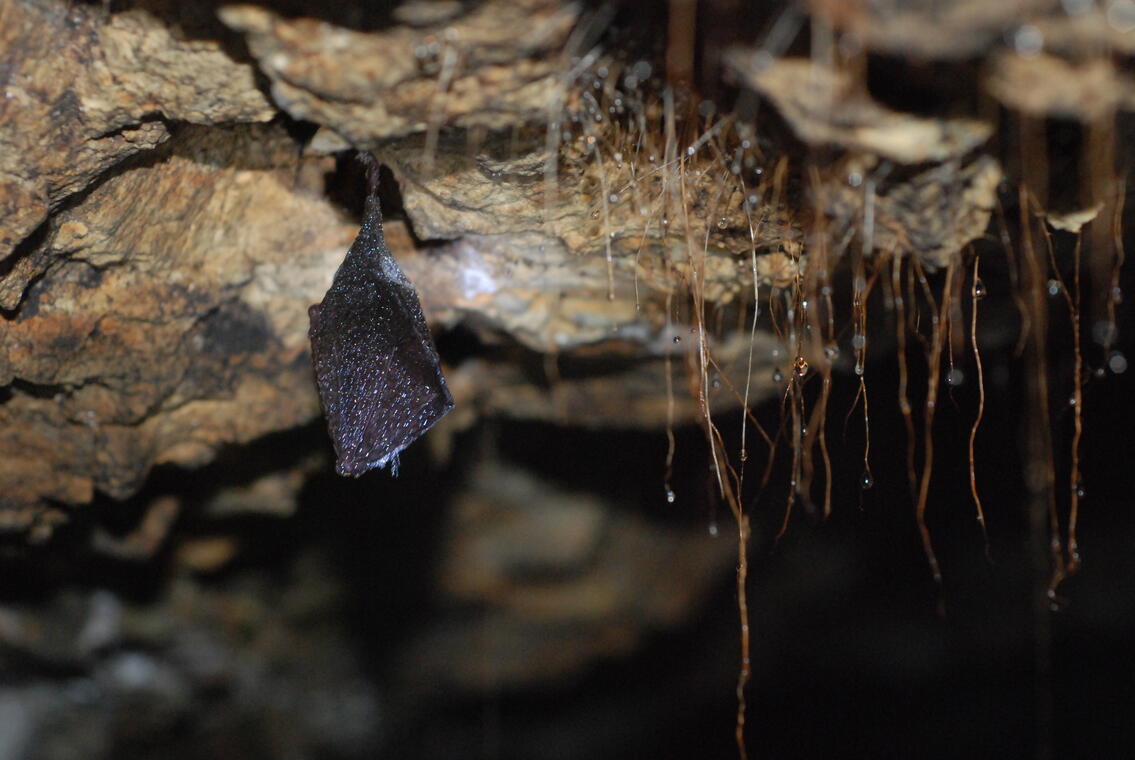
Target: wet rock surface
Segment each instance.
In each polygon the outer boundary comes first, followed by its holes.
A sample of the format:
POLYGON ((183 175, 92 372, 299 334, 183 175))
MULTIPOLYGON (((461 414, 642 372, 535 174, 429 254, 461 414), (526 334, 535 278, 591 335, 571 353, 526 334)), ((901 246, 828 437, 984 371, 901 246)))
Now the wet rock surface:
POLYGON ((1028 604, 1043 563, 1030 556, 1018 448, 1025 368, 1013 343, 1031 329, 1012 263, 998 248, 1035 219, 1055 271, 1046 282, 1055 346, 1070 335, 1062 307, 1081 242, 1124 244, 1132 206, 1121 193, 1130 139, 1135 18, 1131 3, 815 3, 749 10, 701 2, 688 30, 666 16, 683 8, 514 0, 371 3, 0 0, 0 759, 91 757, 731 757, 738 663, 737 529, 722 495, 733 482, 753 515, 751 728, 754 756, 835 756, 861 740, 875 757, 961 741, 959 754, 1021 756, 1056 748, 1126 746, 1084 712, 1124 722, 1121 694, 1108 656, 1132 629, 1129 578, 1127 453, 1126 314, 1115 311, 1131 277, 1085 251, 1083 332, 1098 336, 1075 371, 1062 342, 1051 374, 1054 426, 1070 426, 1068 376, 1081 370, 1104 411, 1088 419, 1084 472, 1097 479, 1084 527, 1100 573, 1068 582, 1074 605, 1046 629, 1028 604), (370 150, 382 162, 386 241, 419 296, 457 406, 407 457, 399 479, 336 480, 311 368, 307 320, 358 231, 364 187, 354 150, 370 150), (948 582, 931 585, 913 521, 903 446, 914 445, 895 399, 927 384, 926 369, 893 363, 928 348, 939 320, 948 324, 949 387, 939 398, 937 466, 928 513, 948 582), (997 564, 988 573, 971 510, 966 449, 977 389, 964 324, 978 298, 926 309, 927 283, 976 252, 983 256, 982 342, 988 398, 977 455, 997 564), (813 442, 825 428, 835 509, 825 523, 813 442), (805 410, 833 379, 830 422, 805 410), (1042 636, 1055 643, 1051 672, 1032 659, 1042 636), (809 449, 808 487, 799 487, 794 452, 809 449), (899 307, 916 327, 905 347, 895 332, 899 307), (879 705, 862 694, 870 685, 904 697, 879 705), (1063 698, 1045 718, 1043 680, 1063 698), (708 99, 667 84, 700 79, 708 99), (682 69, 684 35, 700 53, 682 69), (789 502, 795 527, 776 541, 789 502))

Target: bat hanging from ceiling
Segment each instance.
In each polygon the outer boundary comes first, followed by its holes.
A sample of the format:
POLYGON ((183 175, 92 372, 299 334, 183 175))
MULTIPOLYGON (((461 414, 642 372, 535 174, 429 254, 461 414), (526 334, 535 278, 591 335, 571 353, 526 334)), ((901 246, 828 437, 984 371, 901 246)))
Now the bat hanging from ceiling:
POLYGON ((388 466, 396 476, 399 453, 415 441, 455 406, 441 369, 440 360, 424 318, 417 293, 396 262, 385 243, 378 190, 380 166, 370 153, 359 153, 367 171, 368 189, 362 226, 321 303, 309 308, 311 352, 317 384, 337 458, 336 469, 340 475, 360 476, 368 470, 388 466))

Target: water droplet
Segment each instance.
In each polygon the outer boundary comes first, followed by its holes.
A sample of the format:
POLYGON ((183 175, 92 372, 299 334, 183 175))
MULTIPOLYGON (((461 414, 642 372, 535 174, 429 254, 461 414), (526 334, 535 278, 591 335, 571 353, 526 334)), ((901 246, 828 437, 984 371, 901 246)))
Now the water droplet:
POLYGON ((839 348, 835 344, 824 347, 824 353, 825 357, 830 361, 834 361, 839 355, 839 348))
POLYGON ((1079 15, 1089 10, 1095 0, 1061 0, 1061 5, 1065 13, 1070 16, 1074 16, 1079 15))
POLYGON ((665 495, 668 503, 674 503, 676 500, 676 496, 675 492, 671 489, 667 489, 665 495))
POLYGON ((860 187, 863 181, 862 173, 854 171, 849 174, 848 179, 848 184, 852 187, 860 187))
POLYGON ((1106 375, 1106 370, 1102 367, 1097 367, 1093 372, 1094 377, 1097 379, 1103 379, 1106 375))
POLYGON ((619 200, 619 195, 616 193, 611 193, 608 197, 609 203, 616 204, 619 200))
POLYGON ((1086 491, 1082 483, 1078 483, 1076 487, 1075 491, 1077 498, 1082 499, 1086 496, 1086 491))
POLYGON ((1047 291, 1050 296, 1057 296, 1060 292, 1060 283, 1054 279, 1049 279, 1047 285, 1047 291))
POLYGON ((1023 56, 1034 56, 1041 52, 1044 44, 1044 38, 1040 29, 1033 25, 1029 24, 1024 24, 1017 29, 1013 36, 1013 45, 1019 54, 1023 56))
POLYGON ((1108 358, 1108 368, 1115 374, 1122 374, 1128 369, 1128 363, 1124 355, 1118 351, 1112 351, 1108 358))
POLYGON ((809 303, 806 299, 802 301, 801 306, 803 310, 807 310, 809 303))
POLYGON ((718 229, 725 229, 727 226, 727 221, 726 217, 720 217, 717 223, 718 229))
POLYGON ((1123 303, 1123 292, 1121 287, 1116 286, 1111 289, 1111 299, 1113 303, 1117 305, 1123 303))
POLYGON ((1069 406, 1073 406, 1073 407, 1077 405, 1077 399, 1075 395, 1071 395, 1068 400, 1069 406))
POLYGON ((715 537, 718 535, 718 526, 715 520, 709 523, 708 529, 709 535, 715 537))
POLYGON ((714 378, 711 382, 711 387, 715 389, 719 389, 722 384, 720 378, 714 378))
POLYGON ((863 490, 870 490, 874 485, 874 479, 870 470, 865 470, 861 477, 860 485, 863 490))
POLYGON ((772 379, 774 383, 781 383, 783 380, 783 374, 779 368, 775 368, 772 375, 772 379))
POLYGON ((857 364, 854 369, 854 373, 858 376, 864 376, 864 369, 861 364, 857 364))
POLYGON ((862 350, 866 345, 866 336, 862 333, 856 333, 853 337, 851 343, 852 347, 856 350, 862 350))
POLYGON ((1135 3, 1130 0, 1114 0, 1108 5, 1107 14, 1107 21, 1116 31, 1125 34, 1135 31, 1135 3))
POLYGON ((672 339, 674 344, 678 344, 681 343, 681 337, 676 335, 672 339))
POLYGON ((598 219, 600 215, 600 210, 596 209, 592 211, 591 216, 592 219, 598 219))
POLYGON ((648 162, 650 163, 654 163, 656 162, 656 158, 653 154, 648 157, 648 162))
POLYGON ((974 285, 973 290, 973 295, 977 298, 982 298, 986 295, 987 291, 985 286, 982 280, 978 279, 974 285))
POLYGON ((1094 323, 1092 329, 1093 339, 1097 344, 1107 346, 1112 344, 1115 339, 1117 330, 1115 324, 1108 320, 1101 320, 1094 323))
POLYGON ((946 383, 951 386, 960 386, 964 381, 964 372, 960 369, 955 367, 949 370, 946 376, 946 383))

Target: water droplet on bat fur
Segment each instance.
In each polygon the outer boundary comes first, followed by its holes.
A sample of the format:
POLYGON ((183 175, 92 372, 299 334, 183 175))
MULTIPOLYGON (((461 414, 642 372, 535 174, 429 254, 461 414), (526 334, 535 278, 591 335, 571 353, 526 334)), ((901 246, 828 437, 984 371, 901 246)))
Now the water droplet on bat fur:
POLYGON ((1124 354, 1118 351, 1113 351, 1108 358, 1108 368, 1115 374, 1122 374, 1127 370, 1128 364, 1124 354))
POLYGON ((960 369, 954 368, 949 370, 946 376, 946 383, 951 386, 960 386, 964 381, 964 372, 960 369))
POLYGON ((974 286, 973 293, 978 298, 982 298, 986 295, 987 291, 985 285, 979 278, 974 286))
POLYGON ((1047 285, 1047 291, 1050 296, 1054 297, 1060 294, 1060 285, 1058 281, 1054 279, 1049 279, 1047 285))
POLYGON ((772 377, 773 383, 781 383, 783 380, 783 374, 779 368, 775 368, 773 372, 772 377))
POLYGON ((667 489, 665 495, 668 503, 674 503, 676 500, 676 496, 675 492, 671 489, 667 489))
POLYGON ((674 336, 672 340, 674 344, 678 344, 681 343, 681 337, 679 336, 674 336))
POLYGON ((874 478, 870 471, 864 471, 861 477, 860 485, 863 490, 870 490, 874 485, 874 478))
POLYGON ((711 521, 708 527, 709 536, 716 537, 719 531, 717 521, 711 521))

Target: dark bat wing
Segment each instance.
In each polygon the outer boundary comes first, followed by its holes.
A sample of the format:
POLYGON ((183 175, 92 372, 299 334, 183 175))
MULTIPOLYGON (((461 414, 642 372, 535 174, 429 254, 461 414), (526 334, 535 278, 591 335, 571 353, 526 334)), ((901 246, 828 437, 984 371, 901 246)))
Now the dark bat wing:
POLYGON ((337 457, 337 471, 343 475, 359 476, 371 468, 389 466, 396 474, 398 453, 415 441, 454 406, 415 291, 387 249, 382 234, 377 198, 369 198, 363 228, 347 255, 322 303, 311 308, 310 338, 315 375, 337 457))

